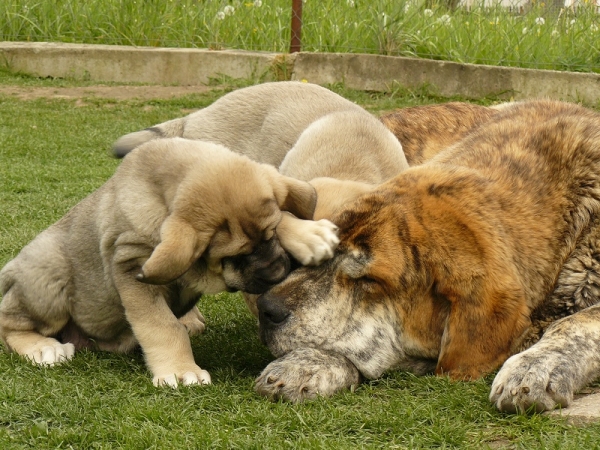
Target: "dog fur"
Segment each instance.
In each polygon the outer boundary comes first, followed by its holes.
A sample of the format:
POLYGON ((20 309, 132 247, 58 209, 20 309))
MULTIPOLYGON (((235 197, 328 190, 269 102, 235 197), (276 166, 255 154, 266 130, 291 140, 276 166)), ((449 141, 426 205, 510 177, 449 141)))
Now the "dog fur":
MULTIPOLYGON (((282 245, 302 265, 314 265, 333 255, 331 249, 338 243, 327 236, 326 230, 335 231, 335 226, 327 219, 351 200, 369 191, 375 186, 409 168, 398 139, 374 116, 359 106, 327 89, 314 84, 290 81, 266 83, 237 90, 225 95, 208 107, 181 118, 175 119, 122 137, 112 146, 115 156, 122 157, 141 143, 170 136, 179 136, 216 142, 259 162, 277 166, 281 174, 311 183, 317 191, 317 205, 311 222, 285 214, 277 230, 282 245)), ((256 315, 256 296, 245 292, 244 297, 250 310, 256 315)), ((246 263, 242 258, 237 267, 242 270, 246 263)))
POLYGON ((127 351, 140 344, 156 385, 210 383, 210 376, 194 362, 188 333, 202 332, 204 321, 194 305, 201 294, 235 290, 259 293, 285 277, 290 265, 288 257, 279 244, 275 230, 282 220, 282 209, 300 218, 311 218, 316 204, 316 192, 308 183, 280 175, 273 166, 257 163, 216 144, 179 138, 156 140, 143 145, 130 154, 106 183, 74 207, 59 221, 40 234, 0 271, 0 337, 8 348, 36 363, 51 365, 70 359, 77 348, 90 347, 112 351, 127 351), (243 259, 243 271, 236 265, 239 258, 243 259))
POLYGON ((342 357, 366 378, 377 378, 386 370, 398 368, 421 374, 433 372, 457 380, 476 379, 502 367, 494 380, 490 398, 501 411, 545 410, 569 404, 575 392, 600 375, 600 304, 599 241, 600 237, 600 114, 575 104, 539 100, 506 105, 485 114, 456 142, 442 143, 447 147, 423 165, 415 166, 353 202, 331 219, 340 227, 340 244, 333 258, 317 267, 299 269, 258 299, 261 337, 276 357, 257 380, 257 391, 270 397, 298 401, 318 395, 328 395, 357 382, 354 369, 343 369, 342 357), (337 373, 327 378, 331 352, 337 355, 331 362, 337 373), (307 360, 311 370, 298 372, 307 360), (324 389, 322 379, 330 380, 324 389))

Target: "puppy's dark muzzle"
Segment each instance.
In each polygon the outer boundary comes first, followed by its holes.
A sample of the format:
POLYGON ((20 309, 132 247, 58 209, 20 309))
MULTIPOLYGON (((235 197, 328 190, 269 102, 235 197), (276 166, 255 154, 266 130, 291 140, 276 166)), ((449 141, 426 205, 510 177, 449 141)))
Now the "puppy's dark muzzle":
POLYGON ((226 280, 228 287, 252 294, 262 294, 272 287, 285 279, 291 270, 291 261, 289 257, 280 245, 276 236, 268 241, 264 241, 257 245, 251 254, 225 258, 223 260, 224 267, 229 268, 237 274, 234 281, 230 283, 226 280))

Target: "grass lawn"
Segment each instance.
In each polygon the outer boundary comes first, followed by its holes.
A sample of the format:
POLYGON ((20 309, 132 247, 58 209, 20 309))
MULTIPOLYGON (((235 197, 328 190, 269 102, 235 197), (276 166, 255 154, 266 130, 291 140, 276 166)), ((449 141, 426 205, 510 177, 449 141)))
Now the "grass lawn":
MULTIPOLYGON (((238 295, 223 294, 199 299, 199 306, 209 322, 206 333, 192 340, 196 361, 211 373, 214 385, 173 389, 153 387, 140 353, 127 355, 87 352, 78 353, 72 362, 53 368, 37 368, 13 355, 0 351, 0 449, 48 448, 106 449, 273 448, 520 448, 593 449, 600 443, 600 424, 575 427, 560 419, 537 415, 528 417, 499 414, 487 399, 492 377, 476 382, 456 383, 437 377, 417 377, 398 371, 335 397, 298 405, 271 403, 253 392, 254 377, 273 359, 257 338, 255 321, 238 295)), ((122 134, 179 116, 210 103, 227 90, 220 86, 211 93, 170 100, 137 101, 40 99, 24 101, 1 93, 1 86, 71 86, 68 81, 36 80, 0 73, 0 267, 37 234, 62 216, 68 209, 110 177, 118 163, 107 154, 112 142, 122 134)), ((336 85, 333 89, 375 112, 404 106, 439 101, 424 94, 399 91, 388 95, 353 92, 336 85)))

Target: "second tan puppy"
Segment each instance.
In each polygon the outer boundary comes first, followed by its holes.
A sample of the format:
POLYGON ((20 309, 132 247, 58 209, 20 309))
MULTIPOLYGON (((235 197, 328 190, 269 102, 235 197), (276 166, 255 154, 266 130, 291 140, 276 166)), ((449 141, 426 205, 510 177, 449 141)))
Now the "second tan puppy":
POLYGON ((140 344, 156 385, 208 383, 211 377, 195 363, 186 327, 176 319, 192 311, 191 323, 198 313, 194 306, 200 294, 239 289, 257 293, 282 279, 290 268, 288 258, 278 242, 275 230, 282 218, 282 209, 302 218, 312 218, 316 201, 314 188, 307 183, 280 175, 274 167, 257 163, 216 144, 175 138, 157 140, 143 145, 130 154, 105 184, 74 207, 59 221, 40 234, 0 271, 0 337, 9 349, 39 364, 51 365, 70 359, 78 348, 88 347, 111 351, 127 351, 140 344), (229 260, 241 254, 246 258, 243 273, 229 260))

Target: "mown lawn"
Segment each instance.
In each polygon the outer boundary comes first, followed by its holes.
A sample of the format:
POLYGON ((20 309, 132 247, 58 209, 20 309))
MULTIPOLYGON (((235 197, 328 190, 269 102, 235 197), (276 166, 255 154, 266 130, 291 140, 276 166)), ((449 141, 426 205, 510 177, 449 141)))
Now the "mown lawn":
MULTIPOLYGON (((0 449, 43 448, 110 449, 267 448, 520 448, 593 449, 600 443, 600 425, 573 427, 562 419, 543 416, 515 416, 498 413, 487 399, 492 377, 477 382, 455 383, 437 377, 416 377, 399 371, 335 397, 298 405, 271 403, 253 392, 253 380, 272 358, 258 340, 255 321, 238 295, 226 294, 201 298, 198 305, 209 321, 206 333, 193 339, 194 354, 200 365, 212 374, 213 385, 173 389, 153 387, 141 354, 121 355, 87 352, 78 353, 72 362, 53 368, 37 368, 13 355, 0 351, 0 449)), ((170 100, 135 101, 42 99, 26 101, 2 94, 2 86, 55 86, 72 84, 63 80, 37 80, 0 73, 0 267, 17 254, 21 247, 65 213, 74 204, 105 181, 119 163, 107 154, 112 142, 122 134, 188 113, 192 109, 206 106, 229 88, 220 84, 211 93, 170 100)), ((335 90, 375 112, 404 106, 440 101, 423 93, 397 91, 391 94, 373 94, 349 91, 338 85, 335 90)))

